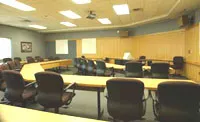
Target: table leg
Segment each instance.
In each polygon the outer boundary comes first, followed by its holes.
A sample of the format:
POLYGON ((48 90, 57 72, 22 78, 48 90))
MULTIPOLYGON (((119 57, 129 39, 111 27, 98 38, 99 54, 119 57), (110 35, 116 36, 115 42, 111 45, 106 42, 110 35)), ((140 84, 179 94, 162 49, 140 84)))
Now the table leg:
POLYGON ((103 113, 103 111, 101 111, 101 97, 100 96, 101 88, 97 88, 97 103, 98 111, 97 109, 98 114, 98 118, 96 119, 100 120, 103 113))

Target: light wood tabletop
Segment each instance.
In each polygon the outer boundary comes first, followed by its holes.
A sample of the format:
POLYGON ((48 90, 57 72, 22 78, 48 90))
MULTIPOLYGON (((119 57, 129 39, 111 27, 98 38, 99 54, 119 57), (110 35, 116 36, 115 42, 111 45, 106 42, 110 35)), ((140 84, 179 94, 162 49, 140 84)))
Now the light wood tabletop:
MULTIPOLYGON (((99 87, 103 88, 107 86, 106 85, 107 80, 114 78, 121 78, 123 77, 106 77, 92 76, 88 76, 72 75, 61 75, 63 79, 65 84, 69 84, 75 82, 80 86, 93 87, 99 87)), ((144 78, 123 78, 125 79, 135 79, 139 80, 144 83, 145 89, 152 90, 156 90, 159 83, 161 83, 167 81, 174 81, 178 82, 183 81, 188 82, 192 82, 196 83, 194 81, 190 80, 186 80, 170 79, 160 79, 144 78)))
POLYGON ((38 72, 45 71, 43 70, 56 67, 63 66, 67 66, 71 64, 72 62, 73 61, 69 59, 65 59, 63 60, 59 60, 51 61, 43 62, 35 63, 25 64, 21 70, 20 72, 25 80, 28 81, 35 81, 35 77, 34 74, 38 72))
POLYGON ((57 114, 53 113, 46 112, 35 110, 23 108, 11 106, 0 104, 0 122, 106 122, 104 121, 103 121, 91 119, 84 118, 72 116, 66 115, 57 114))
MULTIPOLYGON (((110 63, 106 63, 106 67, 108 68, 112 68, 113 66, 114 69, 125 70, 125 65, 119 65, 110 63)), ((142 70, 146 70, 150 71, 151 70, 151 66, 146 66, 146 65, 142 67, 144 69, 142 70)), ((169 73, 172 74, 176 71, 171 67, 169 69, 169 73)))

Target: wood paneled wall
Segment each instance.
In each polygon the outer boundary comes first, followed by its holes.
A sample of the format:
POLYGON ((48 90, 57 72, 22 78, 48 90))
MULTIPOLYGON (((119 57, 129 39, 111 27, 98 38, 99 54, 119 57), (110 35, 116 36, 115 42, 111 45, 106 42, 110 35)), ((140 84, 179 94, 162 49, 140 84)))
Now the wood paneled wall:
POLYGON ((186 61, 185 70, 185 74, 188 78, 196 81, 200 83, 200 55, 199 44, 200 46, 199 42, 200 38, 199 39, 200 33, 200 28, 198 23, 197 25, 195 25, 191 27, 186 29, 185 32, 185 55, 186 61))
MULTIPOLYGON (((184 74, 190 79, 191 79, 200 83, 200 60, 199 43, 200 29, 199 24, 198 24, 184 30, 179 30, 167 32, 151 34, 147 35, 129 37, 127 38, 113 37, 97 38, 97 54, 93 55, 85 55, 86 57, 91 58, 102 58, 107 57, 118 58, 122 58, 125 51, 126 52, 131 52, 131 53, 134 58, 138 58, 139 56, 144 55, 148 58, 151 59, 159 59, 172 60, 174 56, 181 56, 185 57, 186 61, 186 62, 184 70, 184 74)), ((82 45, 81 40, 77 40, 77 55, 78 57, 82 55, 81 50, 82 52, 82 45)))
POLYGON ((172 60, 174 56, 184 56, 185 50, 185 44, 184 42, 185 38, 185 34, 184 30, 177 30, 179 31, 174 31, 161 33, 153 34, 149 35, 132 37, 133 45, 133 50, 132 55, 133 53, 134 57, 138 57, 141 55, 145 55, 147 58, 152 59, 167 59, 172 60))
MULTIPOLYGON (((97 38, 97 54, 93 55, 85 55, 86 57, 91 58, 102 58, 107 57, 118 58, 122 58, 125 51, 126 52, 131 52, 132 56, 136 58, 140 57, 138 56, 144 55, 148 58, 159 59, 172 59, 173 57, 177 55, 184 56, 185 52, 184 47, 185 49, 185 44, 184 39, 185 41, 185 34, 184 30, 177 30, 179 31, 175 31, 160 33, 152 34, 148 35, 131 37, 127 38, 114 37, 102 38, 97 38)), ((81 40, 77 40, 77 56, 81 56, 82 55, 81 50, 82 52, 81 40)))

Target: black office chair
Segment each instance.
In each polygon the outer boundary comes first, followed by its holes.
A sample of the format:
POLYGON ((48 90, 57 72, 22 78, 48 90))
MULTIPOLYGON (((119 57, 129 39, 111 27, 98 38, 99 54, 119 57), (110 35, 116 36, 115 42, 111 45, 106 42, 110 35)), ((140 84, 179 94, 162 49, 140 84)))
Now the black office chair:
POLYGON ((20 57, 15 57, 14 60, 15 65, 17 69, 21 69, 22 67, 21 63, 20 62, 22 61, 20 57))
POLYGON ((174 70, 175 69, 175 75, 177 75, 177 72, 176 71, 179 70, 183 69, 184 63, 184 58, 181 56, 175 56, 173 59, 173 65, 171 66, 174 70))
POLYGON ((200 85, 194 83, 181 81, 180 82, 174 81, 170 82, 164 82, 159 84, 158 87, 157 92, 158 96, 159 97, 154 100, 154 113, 158 120, 159 120, 162 122, 195 122, 198 118, 199 111, 200 95, 199 97, 200 89, 200 85))
POLYGON ((48 57, 49 62, 50 61, 53 61, 54 60, 53 56, 52 56, 48 57))
POLYGON ((62 77, 57 73, 53 72, 49 72, 45 71, 47 72, 40 72, 35 74, 35 77, 38 85, 37 90, 38 90, 37 101, 40 105, 44 106, 45 110, 48 108, 55 108, 55 112, 58 113, 59 111, 59 107, 63 106, 64 105, 68 105, 70 104, 72 100, 75 95, 75 83, 73 83, 69 85, 64 89, 64 85, 62 77), (73 90, 72 92, 68 92, 66 91, 72 88, 73 90))
POLYGON ((109 76, 113 75, 114 77, 114 69, 112 68, 106 68, 106 65, 104 61, 96 60, 96 75, 99 76, 109 76))
POLYGON ((129 62, 125 64, 125 76, 128 77, 135 77, 142 78, 143 77, 143 73, 142 64, 141 62, 135 62, 131 61, 133 62, 129 62))
POLYGON ((54 60, 60 60, 60 57, 55 57, 54 60))
POLYGON ((87 71, 88 75, 96 75, 96 66, 93 60, 88 60, 88 64, 87 71))
POLYGON ((126 63, 132 61, 130 60, 124 60, 126 59, 122 60, 122 65, 125 65, 126 63))
POLYGON ((151 77, 153 78, 164 79, 168 79, 169 77, 169 64, 167 63, 152 63, 151 68, 151 77))
POLYGON ((6 83, 3 79, 2 72, 3 71, 0 66, 0 91, 3 91, 4 92, 6 88, 6 83))
POLYGON ((19 57, 14 57, 14 61, 17 60, 18 60, 19 62, 23 60, 19 57))
POLYGON ((106 85, 107 89, 107 97, 106 95, 107 101, 107 107, 109 115, 113 117, 114 120, 122 120, 126 121, 135 120, 141 119, 144 115, 146 110, 146 99, 144 99, 144 86, 143 82, 133 79, 129 79, 115 78, 107 81, 106 85))
POLYGON ((35 60, 38 62, 43 62, 45 60, 43 58, 39 56, 35 56, 35 60))
POLYGON ((145 59, 146 61, 146 56, 141 56, 140 55, 139 60, 143 65, 143 67, 146 63, 145 59))
POLYGON ((78 74, 81 74, 81 58, 77 58, 77 62, 78 74))
POLYGON ((104 61, 107 63, 109 63, 110 59, 111 58, 105 57, 104 61))
POLYGON ((35 63, 35 59, 31 57, 26 57, 27 61, 27 63, 35 63))
POLYGON ((24 82, 22 75, 19 72, 11 70, 4 70, 2 73, 4 81, 5 79, 6 84, 5 97, 10 103, 11 104, 13 105, 17 103, 21 103, 24 107, 26 106, 26 102, 29 100, 34 100, 34 96, 36 95, 36 90, 34 86, 35 82, 27 84, 26 86, 24 82))
POLYGON ((3 63, 7 63, 8 61, 12 61, 12 58, 3 58, 3 63))
POLYGON ((82 58, 80 58, 81 64, 81 71, 82 75, 86 75, 87 73, 87 69, 88 63, 86 59, 82 58))
POLYGON ((123 60, 121 59, 115 59, 115 64, 119 65, 123 65, 123 60))

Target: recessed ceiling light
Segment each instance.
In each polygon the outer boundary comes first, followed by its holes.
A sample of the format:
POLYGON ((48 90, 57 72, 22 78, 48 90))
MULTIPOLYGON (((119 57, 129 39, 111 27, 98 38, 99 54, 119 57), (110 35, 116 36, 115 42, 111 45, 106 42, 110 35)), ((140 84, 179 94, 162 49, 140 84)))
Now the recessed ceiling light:
POLYGON ((129 8, 127 4, 122 4, 120 5, 113 5, 113 8, 117 15, 122 15, 131 14, 129 12, 129 8))
POLYGON ((70 10, 66 10, 68 11, 60 11, 60 15, 61 14, 69 18, 74 19, 78 19, 82 17, 70 10))
POLYGON ((68 22, 61 22, 59 23, 69 27, 75 27, 76 25, 72 23, 68 22))
POLYGON ((91 3, 91 0, 71 0, 75 3, 78 4, 86 4, 91 3))
POLYGON ((48 28, 40 25, 30 25, 28 26, 33 28, 40 29, 46 29, 48 28))
POLYGON ((23 3, 19 2, 15 0, 0 0, 0 3, 7 5, 20 10, 25 11, 32 11, 36 10, 36 9, 23 3))
POLYGON ((97 20, 99 21, 99 22, 103 24, 111 24, 111 21, 107 18, 101 18, 97 20))

